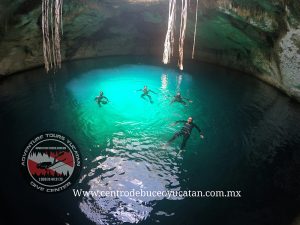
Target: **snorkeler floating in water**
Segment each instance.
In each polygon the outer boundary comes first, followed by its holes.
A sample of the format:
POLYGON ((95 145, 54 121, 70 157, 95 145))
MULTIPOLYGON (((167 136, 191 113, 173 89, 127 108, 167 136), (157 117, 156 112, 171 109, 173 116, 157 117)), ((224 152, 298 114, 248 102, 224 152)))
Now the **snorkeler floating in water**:
POLYGON ((192 101, 186 98, 182 97, 180 92, 178 92, 173 98, 170 104, 173 104, 174 102, 178 102, 184 105, 188 104, 184 101, 184 99, 190 102, 192 102, 192 101))
POLYGON ((149 99, 150 103, 153 103, 152 98, 149 94, 151 92, 155 94, 157 94, 155 92, 147 88, 149 87, 145 86, 144 87, 143 89, 136 90, 138 91, 142 91, 143 93, 141 96, 144 100, 146 95, 149 99))
POLYGON ((101 91, 100 90, 99 96, 96 96, 95 98, 95 102, 96 100, 99 105, 100 107, 102 102, 102 104, 107 104, 109 101, 107 97, 103 95, 105 94, 101 91))
POLYGON ((184 125, 181 129, 180 131, 176 132, 173 136, 168 142, 169 145, 172 141, 173 141, 180 136, 184 136, 183 137, 182 143, 180 149, 182 150, 185 146, 190 136, 193 129, 194 128, 196 128, 200 134, 200 138, 202 138, 203 140, 204 137, 199 127, 194 123, 193 122, 193 118, 191 117, 189 117, 187 121, 181 120, 175 122, 174 125, 175 125, 178 123, 184 123, 184 125))

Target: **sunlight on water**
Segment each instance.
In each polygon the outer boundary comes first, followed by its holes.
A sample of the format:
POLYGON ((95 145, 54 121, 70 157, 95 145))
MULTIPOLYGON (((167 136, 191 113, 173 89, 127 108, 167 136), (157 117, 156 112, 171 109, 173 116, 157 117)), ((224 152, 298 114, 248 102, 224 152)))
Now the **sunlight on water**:
MULTIPOLYGON (((71 80, 67 86, 77 101, 78 105, 78 112, 83 130, 99 141, 103 141, 102 137, 106 135, 117 138, 128 135, 131 137, 142 137, 146 134, 165 142, 160 136, 166 134, 166 130, 175 130, 169 125, 177 120, 185 119, 192 114, 194 108, 192 104, 197 104, 197 98, 194 102, 187 106, 177 103, 170 105, 172 98, 177 91, 180 91, 184 97, 191 98, 191 94, 192 77, 188 74, 180 74, 175 70, 170 70, 164 71, 162 68, 153 66, 138 66, 128 65, 110 69, 94 70, 82 75, 79 78, 71 80), (109 103, 99 106, 94 100, 101 89, 109 100, 109 103), (148 98, 141 98, 142 92, 137 90, 142 89, 146 85, 155 92, 150 94, 153 100, 153 104, 150 103, 148 98)), ((155 143, 159 142, 156 139, 155 143)))

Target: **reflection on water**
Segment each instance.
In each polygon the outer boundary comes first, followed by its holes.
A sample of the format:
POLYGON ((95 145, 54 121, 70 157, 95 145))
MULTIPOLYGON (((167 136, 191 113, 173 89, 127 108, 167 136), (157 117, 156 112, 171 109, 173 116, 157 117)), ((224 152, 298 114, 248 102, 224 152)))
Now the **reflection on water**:
POLYGON ((49 90, 50 100, 51 98, 50 103, 50 108, 52 109, 56 109, 58 108, 57 97, 56 83, 54 77, 51 75, 50 74, 49 81, 49 90))
MULTIPOLYGON (((97 166, 91 169, 86 178, 89 187, 89 191, 125 191, 132 192, 132 190, 140 191, 141 190, 145 192, 155 191, 180 190, 180 185, 178 179, 179 167, 176 162, 174 155, 168 154, 165 150, 159 151, 157 147, 151 138, 122 139, 119 133, 113 136, 112 145, 107 147, 105 152, 111 156, 104 159, 102 157, 94 159, 93 163, 99 162, 97 166), (100 173, 99 177, 94 175, 100 173)), ((147 218, 150 214, 156 202, 164 198, 160 196, 145 196, 101 197, 93 197, 95 196, 84 197, 79 205, 82 212, 86 214, 88 218, 98 224, 119 224, 125 222, 136 223, 147 218)), ((174 196, 172 200, 176 200, 174 196)))
POLYGON ((167 74, 165 74, 163 73, 161 77, 161 89, 165 89, 163 90, 167 89, 168 83, 168 78, 167 74))
POLYGON ((176 93, 181 92, 181 90, 180 89, 183 77, 183 75, 182 74, 178 74, 176 78, 177 83, 176 88, 176 93))

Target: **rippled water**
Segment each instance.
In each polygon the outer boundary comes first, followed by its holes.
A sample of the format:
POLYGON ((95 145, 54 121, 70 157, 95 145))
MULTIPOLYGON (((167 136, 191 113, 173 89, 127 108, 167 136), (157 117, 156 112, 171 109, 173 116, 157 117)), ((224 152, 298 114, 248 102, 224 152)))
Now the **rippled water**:
POLYGON ((165 67, 152 59, 141 57, 112 57, 93 60, 79 61, 65 64, 55 75, 45 75, 43 69, 38 69, 4 79, 0 84, 1 120, 1 139, 3 155, 6 159, 2 166, 7 172, 4 176, 9 188, 2 186, 1 193, 9 210, 21 216, 17 218, 9 218, 13 223, 38 224, 40 220, 47 220, 46 224, 115 224, 130 223, 153 224, 290 224, 299 213, 300 157, 298 150, 300 145, 300 109, 299 105, 269 86, 251 77, 232 71, 204 64, 187 63, 185 72, 180 72, 174 67, 165 67), (84 161, 84 165, 79 183, 73 187, 85 190, 126 190, 139 189, 155 191, 176 190, 241 190, 244 196, 239 199, 195 199, 175 197, 168 199, 161 197, 74 197, 71 189, 57 195, 46 195, 31 190, 22 177, 18 176, 18 160, 27 141, 36 134, 45 130, 59 131, 71 137, 80 148, 84 161), (177 120, 185 120, 191 115, 205 134, 204 140, 200 139, 198 133, 194 130, 184 152, 179 152, 180 138, 169 146, 163 146, 181 126, 170 125, 177 120), (141 92, 135 91, 141 89, 145 84, 157 94, 152 94, 153 104, 141 98, 141 92), (193 101, 185 106, 178 103, 170 104, 172 97, 179 90, 183 96, 193 101), (101 89, 111 102, 99 107, 93 99, 101 89))

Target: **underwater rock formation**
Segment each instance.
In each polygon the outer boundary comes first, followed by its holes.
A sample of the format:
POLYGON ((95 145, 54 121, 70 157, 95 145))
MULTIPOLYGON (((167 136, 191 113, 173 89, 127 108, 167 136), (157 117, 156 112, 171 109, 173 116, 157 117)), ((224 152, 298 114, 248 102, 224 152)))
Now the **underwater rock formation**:
MULTIPOLYGON (((199 1, 197 33, 196 37, 195 60, 199 60, 218 64, 243 71, 253 75, 280 89, 289 95, 300 100, 300 58, 300 2, 296 0, 283 1, 263 0, 246 1, 242 0, 222 0, 208 1, 199 1)), ((126 0, 122 1, 112 0, 83 0, 79 1, 71 0, 64 3, 63 12, 64 35, 62 36, 61 51, 63 61, 84 58, 114 55, 153 55, 161 58, 163 50, 168 18, 168 1, 158 0, 126 0)), ((0 4, 0 75, 8 75, 20 71, 43 65, 41 1, 37 0, 28 1, 22 0, 13 1, 3 0, 0 4)), ((193 47, 196 1, 191 1, 187 8, 191 12, 188 16, 185 43, 185 60, 190 60, 193 47)), ((178 30, 180 21, 178 17, 176 26, 178 30)), ((176 63, 177 59, 171 59, 176 63)))

